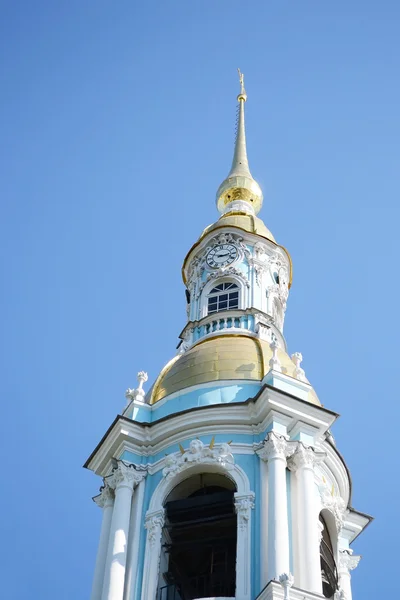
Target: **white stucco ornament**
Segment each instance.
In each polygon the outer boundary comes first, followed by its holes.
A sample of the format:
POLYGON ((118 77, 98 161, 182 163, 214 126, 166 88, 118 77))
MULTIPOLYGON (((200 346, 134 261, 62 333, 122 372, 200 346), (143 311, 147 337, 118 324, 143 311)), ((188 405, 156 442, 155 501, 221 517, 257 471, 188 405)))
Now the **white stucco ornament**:
POLYGON ((137 377, 139 384, 137 388, 135 389, 128 388, 125 393, 125 397, 127 398, 128 404, 133 400, 141 402, 144 402, 145 392, 143 388, 143 384, 148 381, 148 375, 145 371, 141 371, 137 373, 137 377))
POLYGON ((275 339, 271 342, 270 346, 272 353, 271 359, 269 361, 269 365, 270 369, 279 372, 283 371, 282 370, 281 364, 277 353, 278 345, 276 340, 275 339))
POLYGON ((210 464, 219 464, 227 470, 233 469, 234 463, 234 458, 231 452, 230 446, 226 443, 222 443, 215 447, 213 441, 207 447, 200 439, 193 439, 189 445, 189 449, 185 450, 182 447, 180 454, 174 453, 166 456, 165 462, 166 466, 163 470, 164 477, 171 477, 193 464, 199 463, 210 464))
POLYGON ((294 578, 292 574, 290 573, 284 573, 279 576, 279 581, 281 584, 284 590, 284 600, 290 600, 290 588, 293 586, 294 582, 294 578))
POLYGON ((334 515, 337 531, 340 531, 343 526, 344 521, 346 514, 346 508, 344 500, 339 496, 334 494, 334 487, 329 488, 328 484, 323 478, 318 486, 321 502, 322 506, 331 512, 334 515))
POLYGON ((303 355, 299 352, 295 352, 297 353, 292 354, 291 359, 295 366, 294 375, 294 377, 301 381, 305 382, 306 380, 305 373, 304 369, 300 366, 303 359, 303 355))

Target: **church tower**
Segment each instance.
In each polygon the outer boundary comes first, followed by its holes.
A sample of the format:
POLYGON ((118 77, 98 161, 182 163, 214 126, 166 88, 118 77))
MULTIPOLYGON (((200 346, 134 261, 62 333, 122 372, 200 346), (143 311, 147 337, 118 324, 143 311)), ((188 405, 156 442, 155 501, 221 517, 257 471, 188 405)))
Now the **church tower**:
POLYGON ((351 506, 351 482, 349 472, 330 431, 338 415, 322 405, 304 371, 300 352, 289 354, 283 332, 285 313, 292 280, 292 263, 288 251, 280 245, 258 215, 263 203, 262 190, 250 172, 246 146, 245 127, 246 90, 240 73, 237 131, 232 168, 217 190, 216 203, 221 217, 203 231, 184 259, 182 273, 187 299, 187 322, 182 331, 177 352, 146 391, 147 373, 138 372, 138 388, 126 390, 127 403, 84 465, 101 478, 100 493, 92 499, 102 509, 102 521, 91 600, 315 600, 325 598, 351 600, 350 572, 360 561, 349 546, 372 519, 351 506))

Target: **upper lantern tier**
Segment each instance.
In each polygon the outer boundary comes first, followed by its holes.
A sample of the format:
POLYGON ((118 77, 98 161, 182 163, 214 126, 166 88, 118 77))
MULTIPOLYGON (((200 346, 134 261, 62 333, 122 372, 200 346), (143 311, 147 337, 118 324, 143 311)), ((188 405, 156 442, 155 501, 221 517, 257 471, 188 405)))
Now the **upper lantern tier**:
POLYGON ((216 197, 216 201, 218 210, 222 214, 239 209, 250 214, 256 214, 260 211, 263 201, 263 196, 262 191, 259 185, 252 176, 249 167, 246 144, 245 123, 245 114, 244 106, 247 99, 247 95, 244 86, 243 74, 239 71, 241 90, 237 98, 239 104, 237 128, 234 153, 232 165, 229 175, 221 184, 218 189, 216 197))

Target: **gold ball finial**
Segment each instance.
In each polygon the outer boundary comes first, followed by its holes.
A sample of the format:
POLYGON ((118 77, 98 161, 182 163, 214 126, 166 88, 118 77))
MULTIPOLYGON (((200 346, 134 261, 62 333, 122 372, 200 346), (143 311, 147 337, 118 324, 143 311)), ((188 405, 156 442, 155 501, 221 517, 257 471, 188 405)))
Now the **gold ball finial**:
POLYGON ((241 88, 240 94, 239 94, 237 98, 239 102, 240 101, 243 100, 245 103, 247 99, 247 96, 244 85, 244 75, 240 70, 238 67, 239 80, 241 88))

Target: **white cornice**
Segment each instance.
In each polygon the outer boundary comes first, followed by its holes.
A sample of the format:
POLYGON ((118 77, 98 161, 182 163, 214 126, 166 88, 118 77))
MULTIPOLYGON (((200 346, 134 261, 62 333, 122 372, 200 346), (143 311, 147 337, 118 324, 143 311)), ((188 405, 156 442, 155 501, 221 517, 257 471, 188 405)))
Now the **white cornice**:
POLYGON ((112 457, 118 457, 117 452, 122 443, 128 444, 132 451, 141 456, 152 456, 164 451, 171 446, 189 438, 208 435, 256 435, 262 433, 271 419, 271 412, 277 412, 286 423, 289 431, 300 421, 312 427, 316 433, 315 437, 318 441, 337 418, 335 414, 323 408, 295 398, 284 393, 266 386, 256 398, 243 403, 221 404, 202 407, 171 415, 151 424, 140 424, 129 419, 121 417, 118 418, 85 465, 99 475, 104 476, 112 457))

